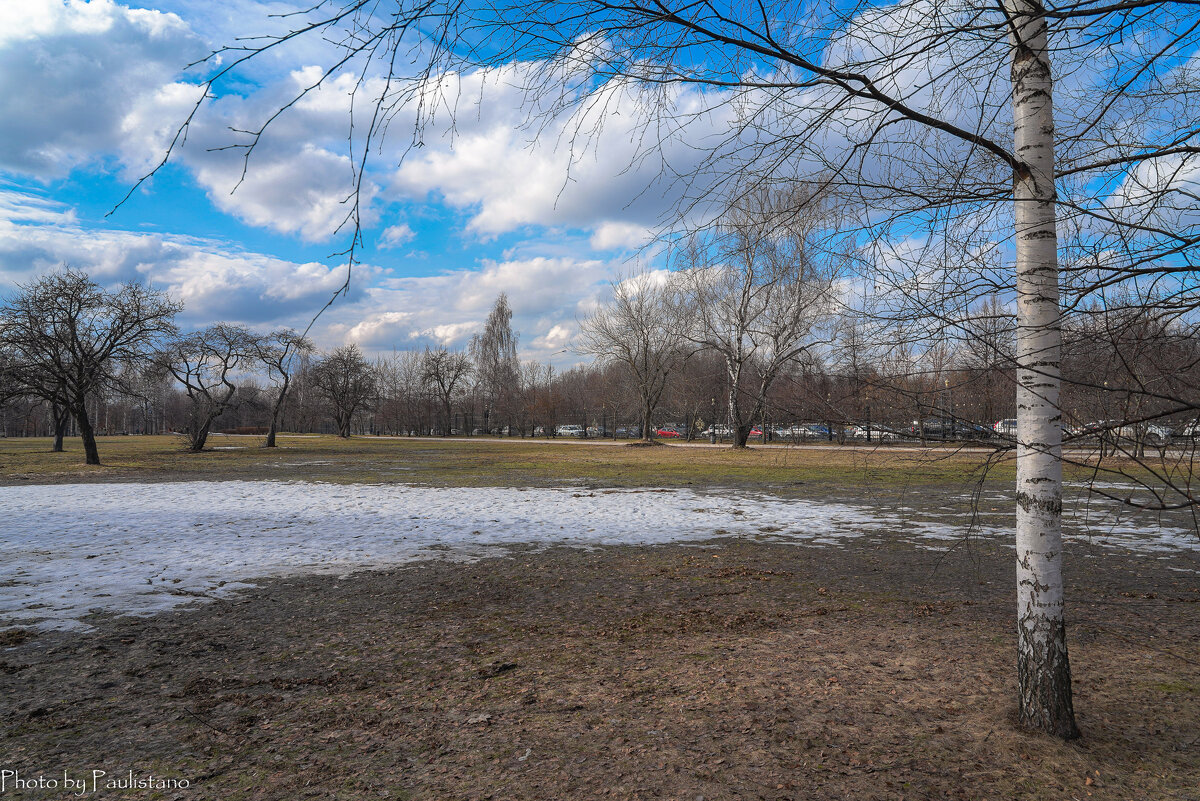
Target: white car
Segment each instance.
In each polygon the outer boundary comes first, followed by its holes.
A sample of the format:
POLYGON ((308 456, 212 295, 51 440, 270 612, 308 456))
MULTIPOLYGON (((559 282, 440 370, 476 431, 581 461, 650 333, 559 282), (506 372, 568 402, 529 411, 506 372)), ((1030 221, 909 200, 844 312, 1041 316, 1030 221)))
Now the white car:
POLYGON ((1010 439, 1015 438, 1017 430, 1017 422, 1016 418, 1008 418, 995 422, 992 427, 997 436, 1010 439))
POLYGON ((567 425, 556 426, 555 433, 556 437, 578 437, 583 438, 586 434, 585 429, 579 425, 567 425))
POLYGON ((851 438, 865 440, 869 430, 872 440, 884 440, 899 439, 899 434, 887 428, 874 425, 869 427, 864 425, 860 425, 850 428, 847 432, 851 438))
POLYGON ((1141 442, 1146 445, 1157 447, 1168 445, 1174 435, 1170 428, 1155 424, 1127 424, 1120 421, 1104 420, 1084 424, 1066 429, 1066 433, 1074 438, 1097 437, 1110 441, 1118 441, 1141 442))

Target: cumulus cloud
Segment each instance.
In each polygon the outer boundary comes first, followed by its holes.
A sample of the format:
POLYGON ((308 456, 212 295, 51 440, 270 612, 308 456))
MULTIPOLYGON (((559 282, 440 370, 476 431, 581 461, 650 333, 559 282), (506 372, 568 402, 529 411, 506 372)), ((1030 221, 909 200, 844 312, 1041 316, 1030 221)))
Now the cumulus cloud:
MULTIPOLYGON (((32 0, 0 7, 0 169, 44 180, 61 176, 74 167, 115 160, 124 181, 134 181, 159 162, 203 90, 182 78, 182 69, 214 46, 201 40, 183 19, 173 13, 131 8, 106 0, 32 0)), ((346 148, 354 77, 344 76, 311 93, 282 116, 244 161, 249 137, 235 132, 259 129, 275 109, 298 95, 318 78, 319 67, 295 67, 256 90, 227 96, 204 106, 188 127, 186 143, 178 145, 174 160, 188 169, 218 208, 249 224, 316 241, 330 239, 348 217, 356 174, 346 148)), ((363 185, 364 223, 371 224, 370 203, 376 188, 369 180, 363 185)))
MULTIPOLYGON (((199 327, 218 319, 262 328, 286 325, 302 329, 345 281, 345 266, 291 261, 244 250, 226 242, 209 239, 86 227, 78 223, 74 210, 56 201, 10 191, 0 191, 0 289, 8 289, 66 265, 84 270, 101 283, 110 284, 136 280, 164 290, 187 304, 181 323, 199 327)), ((431 276, 395 278, 370 265, 357 265, 350 296, 340 298, 321 318, 312 334, 323 348, 355 342, 374 352, 435 346, 464 347, 481 327, 498 294, 507 293, 514 312, 513 326, 522 336, 521 356, 561 362, 574 359, 559 354, 574 332, 575 316, 594 304, 618 269, 609 262, 561 257, 486 262, 478 269, 462 269, 431 276)))
POLYGON ((555 324, 543 335, 532 340, 534 347, 542 351, 556 352, 567 348, 575 333, 574 327, 563 324, 555 324))
POLYGON ((74 166, 123 152, 127 146, 124 121, 142 99, 172 83, 181 67, 206 51, 179 16, 151 10, 128 8, 107 0, 89 2, 53 0, 26 0, 0 4, 0 143, 0 168, 41 178, 58 177, 74 166))
POLYGON ((619 249, 635 249, 645 245, 653 238, 653 231, 643 225, 634 223, 612 222, 605 222, 595 227, 590 240, 590 244, 593 249, 601 251, 619 249))
MULTIPOLYGON (((594 250, 627 249, 678 200, 680 188, 669 176, 688 173, 699 157, 694 138, 666 137, 659 158, 638 160, 656 144, 641 123, 654 111, 644 99, 614 85, 603 89, 592 103, 555 109, 525 88, 540 65, 518 64, 441 77, 439 107, 452 104, 458 113, 425 121, 420 149, 401 157, 418 117, 415 98, 392 109, 387 142, 378 142, 360 187, 362 223, 369 228, 378 222, 372 203, 383 190, 411 198, 435 197, 466 214, 466 230, 486 240, 528 225, 591 231, 594 250), (527 125, 530 115, 547 114, 537 131, 527 125)), ((244 30, 244 20, 264 18, 276 3, 236 0, 237 13, 176 3, 179 14, 126 7, 110 0, 29 0, 0 10, 0 168, 47 180, 79 165, 115 163, 130 182, 157 165, 202 90, 182 73, 184 66, 244 30)), ((347 73, 321 79, 330 53, 303 45, 271 51, 264 61, 255 61, 254 79, 202 106, 173 157, 194 176, 216 207, 246 223, 312 241, 327 241, 347 220, 357 182, 355 155, 348 150, 353 105, 360 113, 384 91, 384 82, 347 73), (295 103, 275 119, 247 157, 250 135, 293 99, 295 103)), ((705 111, 700 93, 680 89, 680 109, 695 114, 689 135, 702 137, 726 123, 705 111)), ((390 227, 379 240, 383 248, 404 244, 405 225, 390 227)))
MULTIPOLYGON (((344 282, 345 268, 314 263, 297 263, 259 253, 244 251, 228 243, 196 238, 115 230, 90 230, 77 224, 73 210, 55 203, 13 193, 0 193, 0 276, 10 287, 67 264, 83 270, 102 283, 141 281, 167 291, 186 303, 185 319, 202 325, 217 319, 253 324, 300 320, 313 314, 344 282)), ((371 267, 361 267, 360 284, 371 277, 371 267)))
POLYGON ((699 142, 728 127, 727 108, 693 90, 679 90, 673 101, 690 121, 686 129, 646 126, 658 114, 648 99, 612 82, 586 102, 567 103, 564 109, 545 108, 545 100, 526 90, 538 65, 513 64, 506 67, 445 76, 440 90, 458 99, 459 116, 428 127, 422 140, 423 148, 407 157, 394 173, 391 188, 414 197, 436 196, 471 214, 467 229, 485 238, 531 225, 571 227, 594 231, 593 244, 597 249, 626 248, 674 209, 687 186, 673 176, 691 174, 704 156, 699 142))
POLYGON ((394 248, 402 246, 412 241, 416 236, 416 234, 407 223, 403 223, 396 225, 390 226, 383 231, 380 237, 380 243, 383 248, 394 248))
POLYGON ((560 353, 574 334, 576 316, 605 290, 617 267, 607 261, 534 258, 525 260, 487 262, 479 270, 458 270, 434 276, 385 279, 366 291, 366 297, 358 305, 334 310, 338 334, 369 349, 381 350, 418 348, 428 346, 464 347, 481 328, 492 305, 501 292, 507 293, 514 316, 513 327, 521 334, 521 357, 564 361, 560 353))

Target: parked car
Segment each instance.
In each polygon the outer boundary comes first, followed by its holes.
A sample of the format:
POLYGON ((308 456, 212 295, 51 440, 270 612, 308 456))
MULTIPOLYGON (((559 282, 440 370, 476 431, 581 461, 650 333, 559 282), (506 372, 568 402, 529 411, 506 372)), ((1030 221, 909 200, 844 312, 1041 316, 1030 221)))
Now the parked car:
POLYGON ((577 437, 582 438, 586 436, 586 432, 583 426, 575 424, 558 425, 554 432, 557 437, 577 437))
POLYGON ((996 436, 1010 439, 1015 438, 1017 430, 1017 422, 1016 418, 1007 418, 998 421, 993 424, 992 429, 996 436))
POLYGON ((917 437, 923 436, 927 439, 979 440, 991 438, 995 433, 992 428, 968 422, 963 420, 940 418, 928 418, 923 421, 913 421, 908 432, 910 436, 917 437))
POLYGON ((953 428, 955 438, 960 439, 980 440, 993 438, 995 432, 991 427, 959 420, 961 421, 955 421, 953 428))
POLYGON ((705 436, 711 436, 715 434, 718 437, 728 437, 732 436, 732 431, 728 425, 722 424, 717 424, 706 429, 701 433, 705 436))
POLYGON ((866 440, 869 432, 872 440, 885 440, 898 439, 900 434, 884 426, 875 424, 853 426, 848 429, 847 433, 851 438, 856 439, 866 440))
POLYGON ((641 438, 641 426, 619 426, 616 430, 617 437, 626 438, 641 438))
POLYGON ((1175 434, 1171 429, 1163 425, 1145 423, 1133 424, 1110 420, 1090 422, 1068 429, 1068 433, 1075 438, 1088 437, 1100 437, 1111 441, 1120 440, 1131 442, 1139 442, 1156 448, 1169 444, 1175 434))
POLYGON ((683 436, 678 430, 672 427, 664 427, 656 430, 656 435, 663 438, 679 438, 683 436))

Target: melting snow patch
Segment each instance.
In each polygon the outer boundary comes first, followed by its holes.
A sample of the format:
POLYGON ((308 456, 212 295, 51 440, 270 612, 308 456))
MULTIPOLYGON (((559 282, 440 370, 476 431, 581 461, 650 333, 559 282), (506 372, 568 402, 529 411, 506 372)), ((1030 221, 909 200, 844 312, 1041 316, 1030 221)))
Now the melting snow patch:
MULTIPOLYGON (((563 544, 585 547, 613 544, 643 545, 701 541, 718 536, 737 536, 827 547, 869 532, 893 531, 933 543, 963 536, 965 526, 911 519, 910 515, 851 505, 740 494, 700 493, 689 491, 468 488, 261 481, 224 481, 150 484, 38 485, 0 488, 0 566, 0 625, 35 624, 45 628, 74 628, 92 611, 150 614, 185 603, 225 596, 258 577, 325 572, 340 574, 431 558, 472 559, 495 553, 497 546, 563 544)), ((1103 533, 1124 547, 1197 547, 1174 530, 1119 531, 1109 528, 1103 533)), ((1001 528, 976 532, 1001 535, 1001 528)))

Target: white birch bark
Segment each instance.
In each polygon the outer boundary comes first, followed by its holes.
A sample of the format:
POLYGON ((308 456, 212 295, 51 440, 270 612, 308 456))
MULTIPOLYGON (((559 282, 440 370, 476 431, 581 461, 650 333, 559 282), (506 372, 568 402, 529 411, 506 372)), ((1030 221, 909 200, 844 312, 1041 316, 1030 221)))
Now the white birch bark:
POLYGON ((1042 5, 1034 0, 1006 0, 1013 47, 1012 75, 1015 154, 1021 165, 1014 173, 1018 332, 1016 557, 1017 565, 1019 714, 1023 724, 1069 739, 1080 735, 1073 716, 1070 669, 1066 644, 1062 571, 1062 491, 1060 385, 1060 316, 1057 252, 1054 131, 1052 97, 1053 84, 1042 5))

